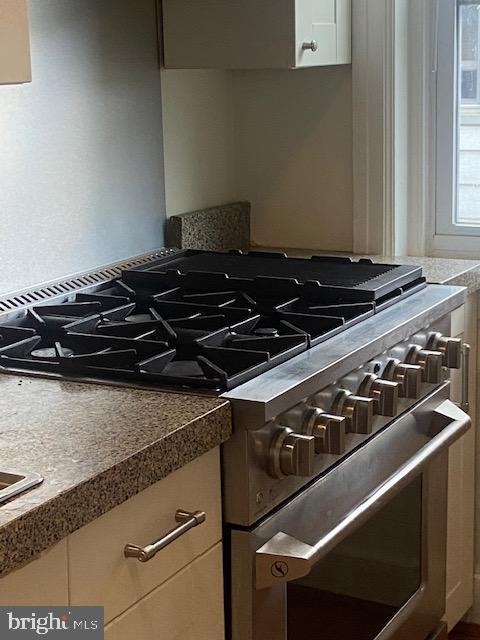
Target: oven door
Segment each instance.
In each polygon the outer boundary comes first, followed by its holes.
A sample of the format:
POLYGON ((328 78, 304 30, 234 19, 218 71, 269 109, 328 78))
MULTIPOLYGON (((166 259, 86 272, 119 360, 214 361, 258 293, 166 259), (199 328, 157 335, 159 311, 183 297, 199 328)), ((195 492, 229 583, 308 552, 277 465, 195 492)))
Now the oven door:
POLYGON ((449 400, 447 383, 416 406, 414 410, 399 418, 251 531, 231 530, 230 632, 233 640, 303 640, 340 638, 346 640, 424 640, 437 627, 444 612, 445 598, 446 526, 448 447, 470 427, 470 418, 449 400))

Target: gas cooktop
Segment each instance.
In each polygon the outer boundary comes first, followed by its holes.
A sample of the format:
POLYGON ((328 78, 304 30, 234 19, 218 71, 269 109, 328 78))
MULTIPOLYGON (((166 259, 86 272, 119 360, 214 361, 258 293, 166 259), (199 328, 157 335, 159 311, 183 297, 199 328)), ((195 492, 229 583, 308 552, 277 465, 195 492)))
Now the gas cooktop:
POLYGON ((0 369, 29 371, 69 377, 94 378, 218 391, 230 389, 283 362, 391 305, 426 286, 420 267, 377 264, 365 259, 354 261, 348 258, 316 256, 310 259, 290 258, 281 253, 239 252, 222 253, 186 250, 166 252, 153 261, 123 270, 121 276, 99 285, 94 283, 59 299, 52 288, 52 298, 28 305, 16 315, 0 322, 0 369))

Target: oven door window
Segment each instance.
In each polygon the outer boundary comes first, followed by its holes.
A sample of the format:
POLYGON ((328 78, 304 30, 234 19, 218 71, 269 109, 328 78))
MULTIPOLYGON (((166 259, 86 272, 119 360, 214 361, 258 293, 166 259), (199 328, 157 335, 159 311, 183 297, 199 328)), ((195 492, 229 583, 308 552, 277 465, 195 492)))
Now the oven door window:
POLYGON ((344 640, 373 640, 385 627, 419 589, 422 582, 422 481, 420 475, 351 536, 343 541, 327 556, 316 565, 308 576, 288 584, 287 596, 288 640, 312 640, 312 630, 317 629, 323 638, 338 638, 344 640))

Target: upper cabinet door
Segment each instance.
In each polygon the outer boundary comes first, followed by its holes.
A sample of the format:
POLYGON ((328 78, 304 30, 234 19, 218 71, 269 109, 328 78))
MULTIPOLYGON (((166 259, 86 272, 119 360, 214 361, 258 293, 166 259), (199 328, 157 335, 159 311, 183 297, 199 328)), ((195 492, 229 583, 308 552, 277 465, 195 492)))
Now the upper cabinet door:
POLYGON ((31 82, 31 68, 27 0, 0 0, 0 84, 9 84, 31 82))
POLYGON ((351 0, 296 0, 296 67, 343 64, 351 62, 351 0))
POLYGON ((323 65, 336 64, 337 58, 337 27, 336 0, 296 0, 296 37, 297 51, 296 66, 312 66, 318 64, 320 60, 323 65))
POLYGON ((166 68, 212 68, 235 69, 262 68, 290 68, 351 63, 351 0, 195 0, 163 0, 163 20, 165 63, 166 68))

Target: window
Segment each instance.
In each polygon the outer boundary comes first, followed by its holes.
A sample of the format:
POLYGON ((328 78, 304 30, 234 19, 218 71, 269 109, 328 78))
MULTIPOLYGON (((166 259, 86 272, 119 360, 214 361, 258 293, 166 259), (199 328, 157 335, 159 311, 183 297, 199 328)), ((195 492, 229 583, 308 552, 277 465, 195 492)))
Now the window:
POLYGON ((460 108, 461 112, 470 105, 479 105, 479 53, 478 49, 479 33, 479 4, 469 4, 459 6, 459 23, 460 27, 459 36, 459 46, 460 84, 461 91, 460 100, 461 104, 460 108))
MULTIPOLYGON (((437 79, 436 90, 437 102, 436 139, 437 143, 436 200, 436 236, 450 236, 450 241, 444 238, 444 248, 451 248, 452 236, 480 236, 480 1, 454 0, 440 0, 439 5, 437 47, 437 79)), ((472 237, 467 245, 472 251, 472 237)))

